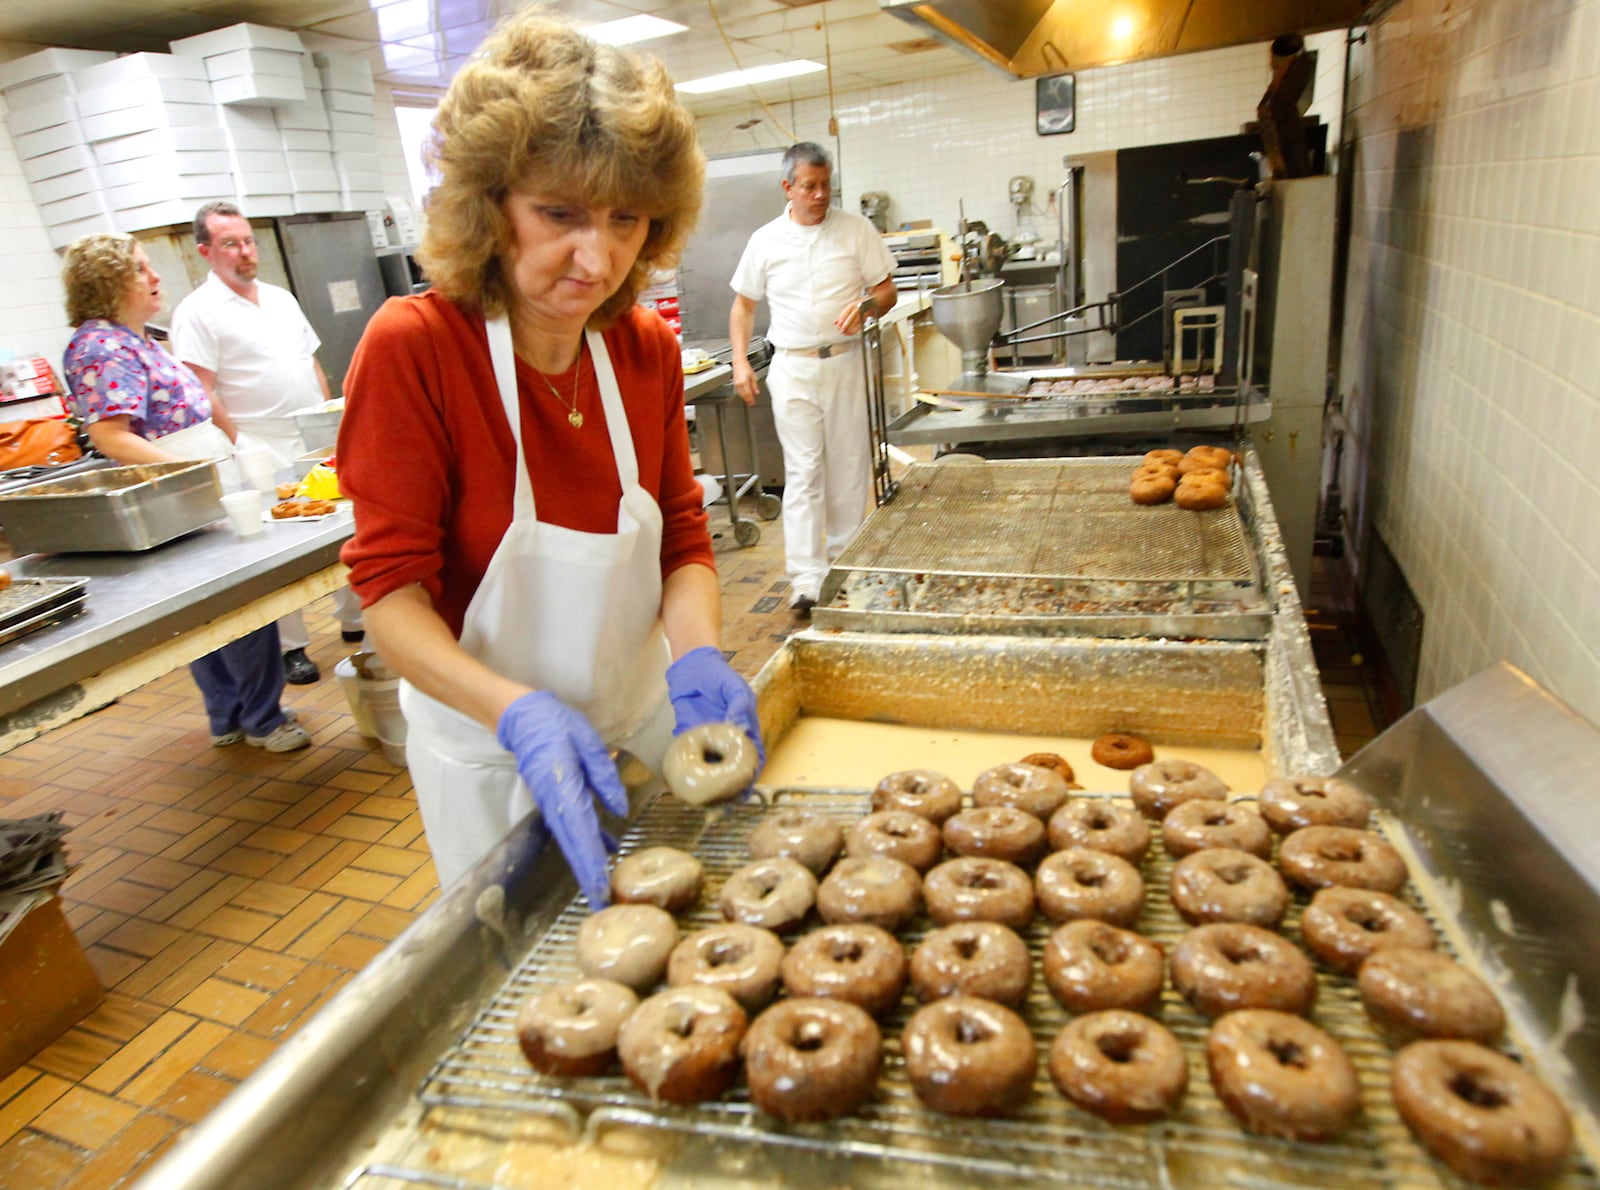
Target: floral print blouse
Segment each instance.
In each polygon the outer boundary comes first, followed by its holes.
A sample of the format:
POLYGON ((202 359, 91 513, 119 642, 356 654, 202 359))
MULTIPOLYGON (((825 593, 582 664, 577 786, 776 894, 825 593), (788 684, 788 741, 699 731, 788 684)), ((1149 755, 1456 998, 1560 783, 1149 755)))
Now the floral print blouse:
POLYGON ((155 342, 114 321, 93 318, 80 325, 69 343, 64 358, 66 378, 84 423, 128 414, 132 432, 149 441, 211 419, 211 405, 207 393, 194 373, 155 342))

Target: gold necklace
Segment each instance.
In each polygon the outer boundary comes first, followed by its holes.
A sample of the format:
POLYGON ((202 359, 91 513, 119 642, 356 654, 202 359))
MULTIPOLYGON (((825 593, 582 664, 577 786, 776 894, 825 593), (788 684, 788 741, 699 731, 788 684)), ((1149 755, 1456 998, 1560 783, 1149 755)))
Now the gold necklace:
POLYGON ((580 394, 584 355, 580 344, 580 354, 577 366, 573 388, 573 395, 570 402, 562 395, 548 375, 536 369, 554 396, 568 411, 567 421, 575 428, 581 428, 584 421, 583 414, 576 408, 580 394))

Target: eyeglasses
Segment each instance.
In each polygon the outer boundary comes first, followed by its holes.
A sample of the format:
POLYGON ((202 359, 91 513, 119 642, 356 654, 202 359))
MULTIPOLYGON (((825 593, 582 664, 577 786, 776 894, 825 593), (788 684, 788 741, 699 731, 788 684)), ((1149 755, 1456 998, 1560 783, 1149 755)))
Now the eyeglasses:
POLYGON ((216 246, 225 251, 232 252, 255 247, 257 242, 254 236, 240 238, 230 238, 217 241, 216 246))
POLYGON ((804 196, 810 197, 822 193, 831 193, 831 182, 818 183, 808 182, 806 183, 790 183, 791 189, 804 196))

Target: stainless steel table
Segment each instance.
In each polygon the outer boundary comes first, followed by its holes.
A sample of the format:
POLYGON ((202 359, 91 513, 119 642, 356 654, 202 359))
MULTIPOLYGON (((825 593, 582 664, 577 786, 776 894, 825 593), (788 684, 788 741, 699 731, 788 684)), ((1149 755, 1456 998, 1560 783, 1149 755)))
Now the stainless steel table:
POLYGON ((698 413, 703 410, 710 414, 723 468, 721 478, 723 491, 717 502, 726 506, 736 542, 745 547, 756 544, 760 537, 759 526, 751 519, 740 516, 738 502, 745 495, 756 489, 758 515, 765 520, 774 520, 781 510, 781 503, 777 496, 759 492, 758 454, 754 428, 749 409, 733 388, 731 364, 719 364, 709 369, 685 377, 685 402, 698 413), (735 409, 743 424, 748 458, 753 461, 751 473, 736 473, 729 449, 724 410, 735 409))

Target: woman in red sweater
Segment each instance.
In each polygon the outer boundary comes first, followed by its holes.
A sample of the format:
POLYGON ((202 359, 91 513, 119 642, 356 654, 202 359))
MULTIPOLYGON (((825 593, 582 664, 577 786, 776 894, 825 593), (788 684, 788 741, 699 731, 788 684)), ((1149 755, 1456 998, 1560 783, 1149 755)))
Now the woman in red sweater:
POLYGON ((754 697, 720 655, 720 597, 706 521, 688 453, 679 344, 661 318, 634 303, 652 270, 675 262, 699 209, 704 168, 693 125, 657 60, 594 43, 567 26, 536 15, 508 20, 456 78, 438 111, 429 157, 438 174, 419 257, 434 288, 427 295, 389 300, 369 324, 344 383, 347 403, 338 446, 341 489, 355 502, 356 533, 343 552, 375 646, 401 677, 409 766, 442 886, 464 874, 527 813, 529 792, 595 908, 606 901, 605 849, 593 801, 621 816, 628 805, 608 749, 622 748, 655 765, 673 733, 705 721, 731 719, 760 744, 754 697))

